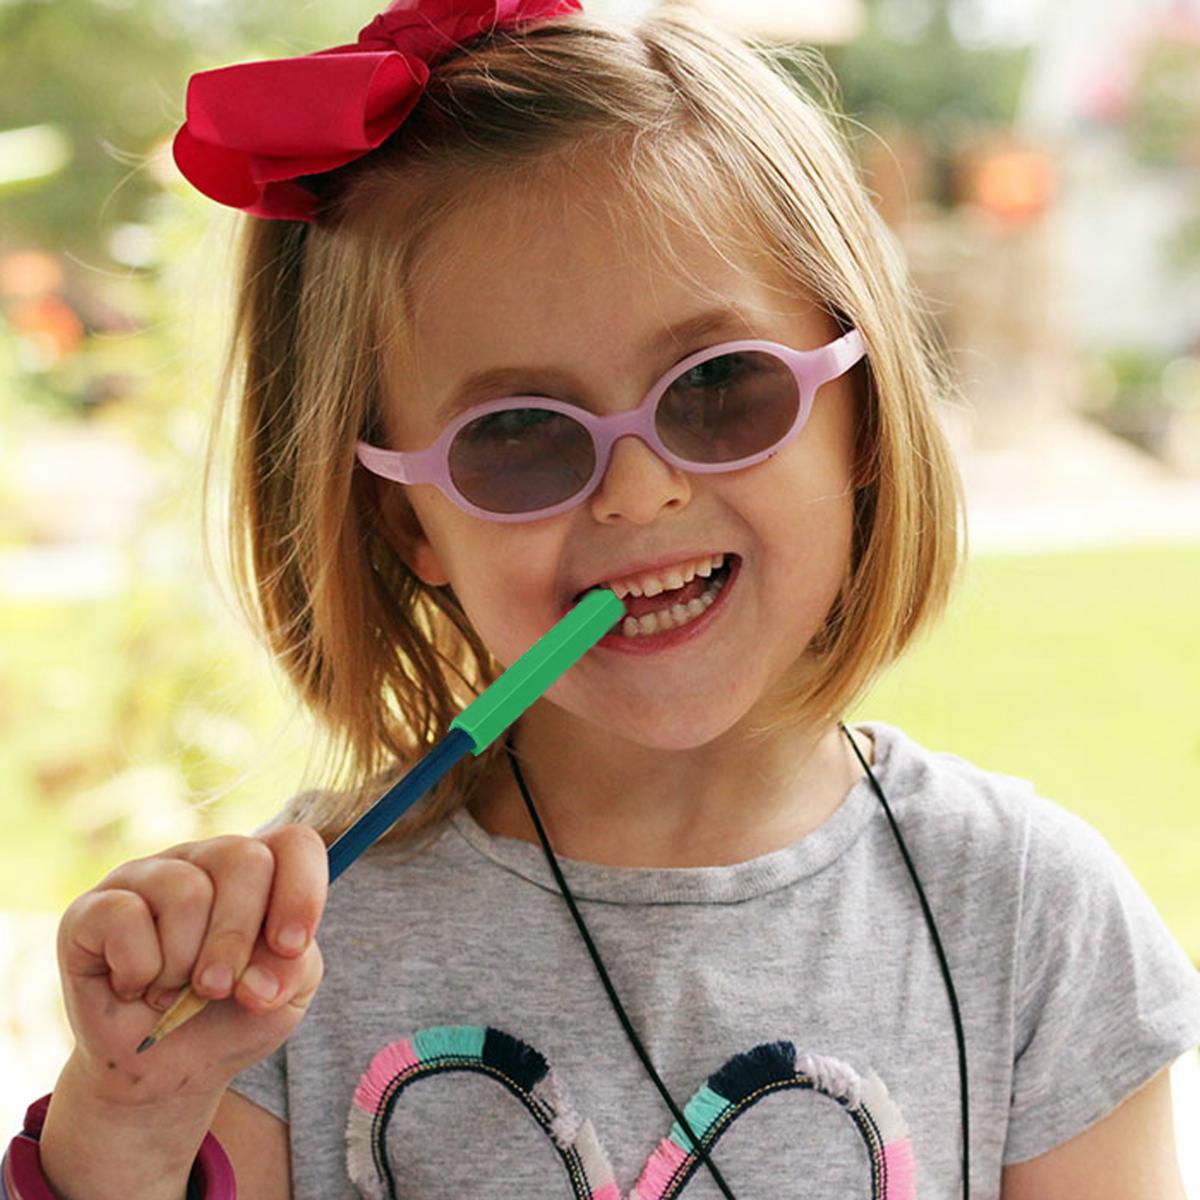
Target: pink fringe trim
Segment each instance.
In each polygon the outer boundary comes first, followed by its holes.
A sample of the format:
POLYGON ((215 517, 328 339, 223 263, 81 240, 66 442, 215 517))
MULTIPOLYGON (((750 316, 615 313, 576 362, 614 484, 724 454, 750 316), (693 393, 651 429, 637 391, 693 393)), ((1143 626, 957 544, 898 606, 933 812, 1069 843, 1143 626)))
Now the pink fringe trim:
POLYGON ((883 1152, 887 1173, 888 1184, 886 1200, 915 1200, 915 1162, 910 1138, 905 1137, 886 1144, 883 1148, 883 1152))
POLYGON ((609 1182, 601 1187, 597 1190, 591 1193, 592 1200, 621 1200, 620 1192, 618 1186, 615 1182, 609 1182))
POLYGON ((387 1046, 376 1054, 368 1069, 361 1078, 354 1095, 354 1104, 361 1110, 373 1116, 383 1100, 384 1091, 396 1076, 418 1065, 419 1060, 410 1041, 402 1039, 387 1046))
POLYGON ((689 1156, 678 1144, 668 1137, 662 1140, 646 1164, 635 1186, 635 1194, 638 1200, 657 1200, 667 1188, 673 1176, 689 1156))

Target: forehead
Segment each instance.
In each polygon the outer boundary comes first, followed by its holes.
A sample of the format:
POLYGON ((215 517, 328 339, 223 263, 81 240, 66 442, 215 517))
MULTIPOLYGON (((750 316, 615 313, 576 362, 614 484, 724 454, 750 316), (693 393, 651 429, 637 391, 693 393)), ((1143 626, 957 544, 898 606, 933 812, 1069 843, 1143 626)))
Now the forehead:
MULTIPOLYGON (((481 370, 525 363, 570 364, 598 354, 636 369, 632 357, 658 332, 713 307, 731 307, 757 315, 811 310, 811 302, 778 279, 762 249, 745 236, 729 236, 730 223, 713 211, 712 228, 698 225, 697 214, 648 210, 610 174, 578 172, 481 191, 431 232, 414 262, 404 362, 406 378, 436 401, 465 376, 481 370)), ((750 326, 729 332, 729 337, 749 336, 750 326)))

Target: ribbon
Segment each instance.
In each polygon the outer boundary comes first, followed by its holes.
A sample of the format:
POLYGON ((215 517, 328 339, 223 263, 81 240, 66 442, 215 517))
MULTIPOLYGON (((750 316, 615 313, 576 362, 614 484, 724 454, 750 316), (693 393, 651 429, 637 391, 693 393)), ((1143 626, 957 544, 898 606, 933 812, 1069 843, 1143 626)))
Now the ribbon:
POLYGON ((404 122, 425 90, 431 65, 471 39, 580 10, 581 0, 397 0, 360 31, 355 42, 297 57, 233 65, 197 73, 188 82, 185 122, 173 138, 173 157, 180 171, 203 195, 258 217, 312 221, 317 195, 295 180, 338 168, 377 147, 404 122))

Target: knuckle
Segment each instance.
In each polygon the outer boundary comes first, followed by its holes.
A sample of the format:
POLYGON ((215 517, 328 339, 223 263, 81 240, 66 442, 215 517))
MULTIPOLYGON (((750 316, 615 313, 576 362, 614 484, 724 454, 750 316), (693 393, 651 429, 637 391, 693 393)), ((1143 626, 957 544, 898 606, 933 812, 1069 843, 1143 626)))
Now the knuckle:
POLYGON ((317 830, 310 825, 296 824, 288 827, 289 834, 301 844, 306 843, 315 851, 325 853, 327 848, 323 839, 317 830))
POLYGON ((268 847, 260 839, 244 835, 226 834, 212 838, 205 844, 208 855, 222 859, 258 862, 273 858, 268 847))
POLYGON ((87 921, 95 909, 98 894, 92 890, 80 895, 73 899, 64 911, 60 921, 59 928, 60 936, 78 925, 87 921))
POLYGON ((166 881, 169 886, 172 902, 185 909, 199 909, 206 910, 211 906, 215 890, 213 880, 205 871, 190 863, 180 860, 176 860, 164 865, 166 873, 166 881))
POLYGON ((144 895, 131 889, 114 889, 98 893, 89 914, 97 918, 122 923, 136 920, 150 910, 144 895))
POLYGON ((226 962, 236 962, 248 960, 256 939, 243 929, 231 928, 215 932, 210 938, 206 949, 205 960, 220 960, 226 962))
POLYGON ((123 881, 136 876, 155 861, 152 857, 142 857, 127 861, 116 866, 107 873, 92 890, 99 891, 106 888, 123 886, 123 881))
POLYGON ((264 842, 256 838, 242 838, 237 849, 240 864, 244 865, 245 869, 252 870, 269 875, 275 870, 275 857, 270 847, 264 842))
POLYGON ((306 881, 312 876, 315 864, 319 864, 322 874, 327 868, 327 848, 320 834, 312 826, 294 824, 284 826, 267 835, 268 844, 273 848, 286 853, 286 861, 290 863, 293 874, 304 877, 306 881))
POLYGON ((223 855, 235 849, 245 839, 242 835, 226 834, 221 834, 207 840, 199 845, 210 854, 223 855))

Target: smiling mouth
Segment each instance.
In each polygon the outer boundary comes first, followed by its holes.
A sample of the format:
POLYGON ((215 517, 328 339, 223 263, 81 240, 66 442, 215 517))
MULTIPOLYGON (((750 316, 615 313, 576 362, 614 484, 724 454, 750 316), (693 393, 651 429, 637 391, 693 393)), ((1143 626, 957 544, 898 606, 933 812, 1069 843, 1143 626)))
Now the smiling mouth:
MULTIPOLYGON (((713 570, 709 576, 696 575, 691 581, 676 589, 666 589, 652 597, 628 595, 622 598, 627 615, 637 618, 650 613, 669 609, 676 604, 686 604, 691 600, 699 597, 714 584, 725 584, 739 556, 731 552, 726 552, 721 566, 713 570)), ((591 591, 610 585, 598 584, 577 594, 571 602, 572 607, 591 591)))

